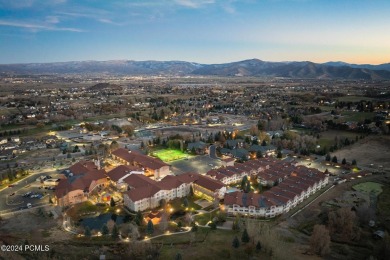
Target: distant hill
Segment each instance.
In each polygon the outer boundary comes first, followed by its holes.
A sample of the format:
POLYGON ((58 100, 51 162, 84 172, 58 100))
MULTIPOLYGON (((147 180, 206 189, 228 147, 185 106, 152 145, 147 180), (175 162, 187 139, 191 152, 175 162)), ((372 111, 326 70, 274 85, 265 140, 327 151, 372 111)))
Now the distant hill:
POLYGON ((360 65, 341 62, 329 62, 321 64, 315 63, 309 61, 299 62, 269 62, 256 59, 252 59, 235 62, 209 65, 182 61, 140 61, 124 60, 102 61, 85 61, 46 63, 10 64, 0 65, 0 73, 13 74, 92 74, 129 75, 167 75, 180 76, 193 75, 216 76, 228 76, 237 77, 242 76, 265 77, 306 78, 319 79, 354 79, 377 80, 390 79, 390 63, 378 65, 372 65, 366 64, 360 65))
POLYGON ((181 75, 185 75, 190 73, 194 70, 198 68, 199 64, 179 61, 143 61, 121 60, 114 60, 112 61, 81 61, 67 62, 45 63, 12 64, 4 65, 0 65, 0 72, 22 74, 76 74, 99 73, 126 75, 156 75, 160 74, 181 75))
POLYGON ((346 66, 348 67, 365 69, 376 70, 389 70, 390 72, 390 63, 380 64, 380 65, 362 64, 351 64, 343 62, 326 62, 328 63, 323 63, 323 65, 334 66, 338 67, 342 66, 346 66))
POLYGON ((276 77, 299 78, 335 79, 376 79, 390 79, 390 70, 373 70, 362 68, 354 68, 347 66, 333 66, 308 62, 266 62, 259 60, 254 59, 224 64, 206 65, 192 72, 192 74, 201 75, 235 76, 267 76, 276 77))

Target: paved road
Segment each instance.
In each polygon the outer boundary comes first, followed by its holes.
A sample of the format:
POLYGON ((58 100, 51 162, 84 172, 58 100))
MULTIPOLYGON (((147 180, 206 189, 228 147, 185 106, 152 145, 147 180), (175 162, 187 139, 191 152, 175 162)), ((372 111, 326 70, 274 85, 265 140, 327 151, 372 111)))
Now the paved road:
POLYGON ((59 172, 52 170, 46 170, 39 172, 33 173, 26 178, 13 184, 13 187, 7 187, 0 191, 0 214, 12 211, 18 211, 22 207, 26 208, 27 203, 31 203, 35 207, 41 205, 48 205, 50 196, 54 193, 54 191, 45 189, 40 189, 41 184, 35 180, 41 176, 46 176, 48 175, 54 178, 59 177, 59 172), (22 195, 30 191, 44 195, 43 199, 33 198, 24 198, 22 195))

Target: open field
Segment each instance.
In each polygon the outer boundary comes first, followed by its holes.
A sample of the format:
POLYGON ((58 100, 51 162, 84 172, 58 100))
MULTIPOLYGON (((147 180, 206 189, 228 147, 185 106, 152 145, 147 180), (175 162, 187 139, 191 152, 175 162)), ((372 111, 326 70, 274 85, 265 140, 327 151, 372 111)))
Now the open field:
POLYGON ((370 167, 377 170, 380 169, 386 170, 390 170, 390 163, 389 159, 390 149, 390 136, 371 136, 363 139, 353 145, 344 148, 333 153, 332 152, 332 156, 335 155, 339 158, 346 158, 347 162, 351 162, 355 158, 357 161, 357 166, 370 167))
POLYGON ((340 140, 347 138, 351 141, 351 140, 355 140, 356 136, 358 136, 358 134, 356 133, 345 131, 332 130, 328 130, 328 131, 323 132, 320 134, 320 138, 318 140, 318 144, 322 147, 329 147, 334 145, 336 137, 340 140))
POLYGON ((353 186, 353 188, 354 190, 370 194, 372 191, 376 196, 379 195, 382 191, 382 185, 378 183, 372 182, 365 182, 353 186))
MULTIPOLYGON (((176 254, 180 253, 183 259, 248 259, 248 255, 245 251, 246 245, 241 243, 240 247, 236 249, 232 247, 233 238, 237 236, 240 240, 242 232, 221 230, 211 230, 208 228, 198 228, 198 232, 191 232, 183 234, 158 238, 151 241, 154 243, 164 243, 160 252, 161 259, 175 259, 176 254), (172 248, 171 244, 175 245, 172 248)), ((258 253, 254 250, 251 242, 247 245, 252 247, 251 254, 256 259, 267 259, 268 256, 263 252, 258 253)))
POLYGON ((361 112, 347 111, 343 111, 342 113, 341 111, 341 116, 340 118, 344 121, 349 121, 362 122, 366 119, 373 119, 375 115, 375 113, 371 112, 361 112))
POLYGON ((176 160, 183 159, 187 157, 187 154, 184 153, 178 150, 168 149, 164 149, 164 150, 153 151, 152 155, 157 157, 163 161, 166 162, 168 162, 176 160))
POLYGON ((340 97, 339 96, 338 101, 351 102, 358 102, 362 100, 369 101, 373 100, 373 98, 361 96, 354 96, 350 95, 352 96, 346 96, 340 97))

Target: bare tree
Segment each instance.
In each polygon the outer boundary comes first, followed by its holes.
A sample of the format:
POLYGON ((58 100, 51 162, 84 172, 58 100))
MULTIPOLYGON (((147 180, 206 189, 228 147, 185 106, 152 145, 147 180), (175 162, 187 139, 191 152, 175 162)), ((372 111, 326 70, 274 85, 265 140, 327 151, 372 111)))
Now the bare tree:
POLYGON ((341 235, 343 239, 353 239, 358 240, 360 237, 359 229, 356 225, 357 220, 355 212, 353 210, 352 212, 350 208, 341 208, 337 210, 329 212, 328 216, 329 222, 329 230, 331 234, 339 234, 341 235))
POLYGON ((115 224, 115 223, 116 222, 111 219, 107 221, 107 226, 109 230, 109 232, 112 232, 112 230, 115 224))
POLYGON ((322 256, 328 253, 329 253, 330 247, 330 239, 329 230, 323 225, 315 225, 313 231, 313 232, 310 238, 310 247, 313 252, 322 256))
POLYGON ((164 232, 168 227, 168 216, 167 212, 163 211, 163 213, 162 213, 160 221, 159 226, 160 231, 164 232))

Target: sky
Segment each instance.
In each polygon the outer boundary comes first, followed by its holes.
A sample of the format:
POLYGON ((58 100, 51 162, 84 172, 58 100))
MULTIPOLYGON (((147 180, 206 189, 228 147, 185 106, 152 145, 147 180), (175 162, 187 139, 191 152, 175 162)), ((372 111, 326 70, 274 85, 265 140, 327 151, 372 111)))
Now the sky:
POLYGON ((315 62, 340 61, 362 64, 378 64, 390 62, 390 0, 384 0, 0 0, 0 64, 17 63, 73 61, 92 60, 179 60, 211 64, 236 61, 255 58, 267 61, 311 61, 315 62))

